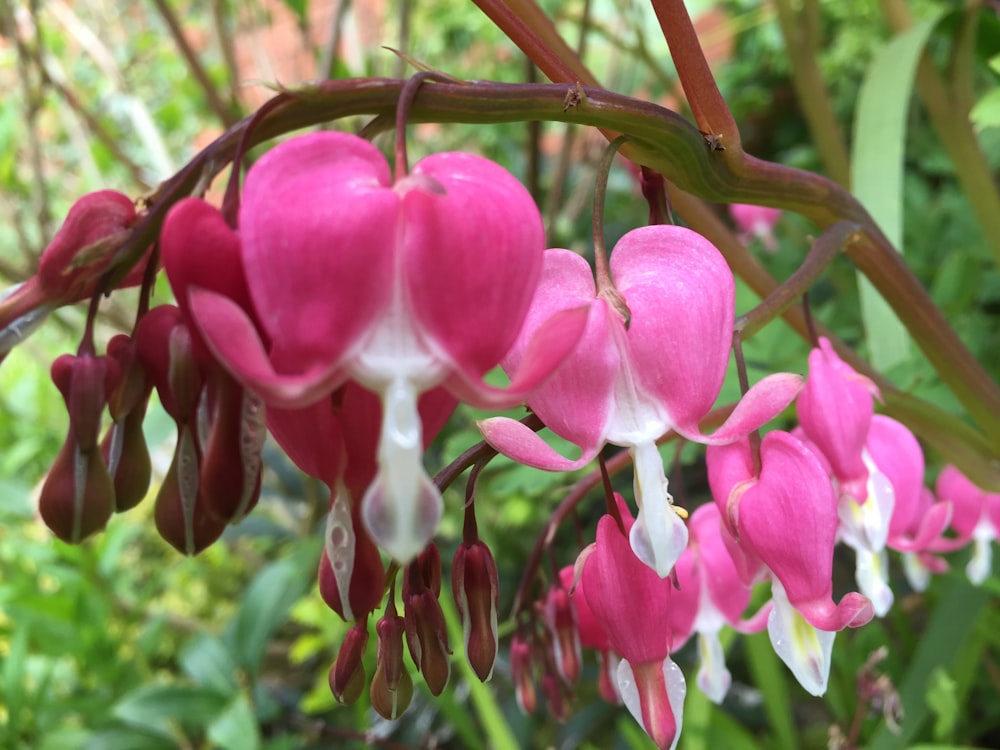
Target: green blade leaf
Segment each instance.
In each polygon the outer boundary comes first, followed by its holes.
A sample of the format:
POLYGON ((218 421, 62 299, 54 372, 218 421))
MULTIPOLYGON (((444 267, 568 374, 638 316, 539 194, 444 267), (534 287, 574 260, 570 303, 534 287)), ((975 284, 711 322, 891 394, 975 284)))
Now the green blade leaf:
MULTIPOLYGON (((929 37, 942 14, 940 13, 890 40, 876 56, 868 70, 862 85, 855 115, 854 138, 851 160, 851 190, 869 212, 893 245, 902 252, 903 162, 907 115, 918 61, 929 37)), ((871 361, 877 369, 884 370, 907 359, 909 347, 909 336, 904 326, 866 278, 859 273, 858 278, 862 317, 871 361)))

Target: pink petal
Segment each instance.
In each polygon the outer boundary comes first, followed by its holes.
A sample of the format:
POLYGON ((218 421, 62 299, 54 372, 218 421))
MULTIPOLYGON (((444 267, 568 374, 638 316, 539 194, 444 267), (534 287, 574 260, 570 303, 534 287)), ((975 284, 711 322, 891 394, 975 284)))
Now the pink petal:
MULTIPOLYGON (((867 471, 861 458, 873 412, 873 395, 878 395, 876 387, 839 358, 829 341, 823 338, 809 356, 809 375, 797 405, 800 423, 809 438, 823 453, 830 463, 834 474, 842 483, 853 479, 862 491, 867 471)), ((861 502, 865 502, 862 494, 855 497, 861 502)))
POLYGON ((635 229, 621 238, 611 256, 611 271, 617 287, 627 300, 632 316, 627 338, 628 359, 632 373, 641 390, 664 404, 674 424, 696 425, 711 408, 722 386, 729 358, 734 314, 734 283, 732 274, 720 253, 709 241, 690 230, 677 226, 658 225, 635 229))
POLYGON ((245 311, 228 298, 207 290, 192 287, 189 291, 189 305, 200 331, 212 353, 236 380, 262 397, 266 403, 280 408, 295 409, 309 405, 334 389, 344 376, 335 361, 324 369, 319 362, 310 370, 301 373, 285 374, 276 369, 264 348, 256 329, 245 311))
POLYGON ((697 423, 687 424, 676 423, 675 429, 687 438, 704 444, 715 445, 730 443, 743 437, 776 417, 793 401, 802 388, 803 380, 799 375, 787 373, 775 373, 764 378, 757 383, 744 395, 726 421, 714 432, 709 435, 702 435, 697 423))
POLYGON ((661 661, 668 655, 671 638, 668 627, 671 581, 663 579, 635 556, 625 535, 610 516, 604 515, 598 523, 596 547, 584 564, 582 579, 587 602, 608 638, 614 651, 623 658, 638 663, 654 660, 661 661), (642 607, 643 617, 637 618, 634 614, 638 607, 642 607))
POLYGON ((608 420, 612 409, 613 389, 619 365, 619 355, 609 336, 610 314, 605 302, 596 300, 593 274, 587 262, 579 255, 568 250, 555 249, 545 252, 542 277, 522 332, 515 346, 503 361, 506 372, 520 372, 530 339, 552 316, 563 311, 585 306, 589 308, 589 315, 583 335, 562 366, 529 397, 529 404, 547 426, 557 434, 582 447, 585 451, 604 442, 608 420))
POLYGON ((871 602, 856 593, 848 594, 835 606, 832 600, 832 558, 838 523, 836 498, 829 480, 820 463, 802 443, 787 433, 776 431, 765 436, 761 449, 761 470, 759 482, 745 490, 739 499, 738 527, 741 542, 750 545, 782 584, 792 605, 815 627, 829 631, 862 624, 872 618, 871 602))
POLYGON ((400 198, 392 189, 388 167, 379 151, 366 140, 345 133, 321 132, 290 139, 268 152, 248 171, 239 220, 247 284, 262 326, 275 345, 271 353, 291 373, 315 373, 330 369, 370 327, 390 296, 394 273, 393 264, 400 219, 400 198))
POLYGON ((412 177, 429 179, 443 188, 443 194, 419 189, 406 190, 402 199, 405 234, 402 240, 403 273, 412 310, 422 329, 458 367, 480 376, 496 365, 512 346, 525 317, 540 276, 544 249, 544 230, 539 212, 529 193, 509 172, 491 161, 466 153, 440 153, 421 160, 412 171, 412 177))
POLYGON ((548 471, 571 471, 581 468, 589 463, 597 456, 603 443, 587 446, 579 459, 574 460, 565 458, 552 448, 536 433, 516 420, 503 417, 493 417, 476 423, 485 440, 500 453, 521 464, 548 471))
POLYGON ((509 386, 505 389, 492 387, 483 382, 479 376, 468 370, 456 369, 445 385, 448 390, 461 400, 479 408, 490 409, 507 408, 525 401, 563 364, 582 336, 587 324, 589 308, 581 307, 559 312, 543 324, 530 340, 523 359, 509 386))
POLYGON ((750 602, 751 590, 742 581, 738 570, 724 542, 721 515, 716 504, 709 503, 699 507, 690 517, 689 526, 694 548, 698 550, 699 569, 702 582, 714 606, 725 618, 729 625, 737 622, 750 602))

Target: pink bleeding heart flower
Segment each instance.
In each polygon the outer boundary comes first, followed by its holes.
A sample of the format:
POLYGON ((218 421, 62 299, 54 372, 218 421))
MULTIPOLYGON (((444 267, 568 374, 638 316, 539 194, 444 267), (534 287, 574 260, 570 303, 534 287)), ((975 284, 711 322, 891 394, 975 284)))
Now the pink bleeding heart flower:
POLYGON ((874 616, 870 600, 855 592, 846 594, 837 605, 832 600, 833 552, 838 529, 837 500, 825 469, 811 450, 789 433, 775 431, 766 435, 760 448, 760 474, 753 473, 748 439, 728 446, 710 446, 706 454, 710 484, 728 531, 748 553, 748 557, 763 564, 771 574, 773 608, 768 620, 768 631, 775 650, 806 690, 817 696, 825 692, 830 666, 830 657, 835 631, 864 624, 874 616))
POLYGON ((691 635, 697 634, 700 665, 697 680, 700 690, 714 702, 720 705, 731 685, 731 676, 725 664, 725 655, 718 635, 725 624, 743 633, 760 632, 766 625, 771 608, 769 603, 747 620, 741 617, 750 602, 752 590, 744 584, 725 543, 720 512, 713 502, 699 507, 691 516, 689 524, 691 534, 688 547, 675 568, 679 590, 673 591, 671 607, 674 641, 672 650, 678 650, 691 635))
POLYGON ((731 346, 735 305, 733 276, 721 254, 708 240, 683 227, 659 225, 629 231, 618 243, 609 260, 615 287, 631 311, 629 325, 595 286, 594 276, 585 259, 568 250, 548 250, 539 287, 519 340, 501 365, 510 372, 522 367, 533 335, 551 316, 584 306, 591 309, 582 340, 557 373, 530 397, 527 403, 552 431, 581 447, 582 455, 576 461, 561 456, 526 426, 507 418, 482 420, 479 426, 487 441, 503 454, 529 466, 552 471, 574 470, 593 460, 606 442, 628 448, 635 464, 635 490, 638 514, 629 539, 636 556, 665 577, 687 545, 687 528, 674 511, 656 441, 672 429, 690 440, 710 444, 731 442, 777 415, 795 396, 802 382, 798 375, 776 374, 762 380, 745 396, 725 424, 710 436, 702 433, 698 423, 710 411, 723 384, 731 346))
MULTIPOLYGON (((893 487, 894 502, 886 542, 888 547, 903 553, 904 570, 911 585, 916 590, 923 590, 927 584, 931 570, 939 570, 947 564, 926 552, 934 540, 941 537, 951 518, 951 506, 947 503, 936 503, 932 494, 923 484, 925 465, 923 452, 915 436, 905 425, 885 415, 874 415, 872 421, 866 446, 871 459, 893 487)), ((878 572, 887 587, 887 560, 884 550, 874 565, 868 567, 878 572)), ((876 606, 876 615, 883 616, 889 607, 883 605, 881 613, 876 599, 870 596, 876 606)))
POLYGON ((669 629, 672 583, 662 578, 635 555, 630 546, 627 533, 633 522, 621 497, 616 495, 624 531, 609 514, 599 519, 595 546, 583 564, 581 582, 588 606, 607 637, 611 647, 622 659, 617 668, 617 687, 625 705, 658 747, 664 750, 675 748, 680 736, 686 687, 681 669, 669 658, 672 637, 669 629))
MULTIPOLYGON (((422 425, 416 404, 419 394, 440 385, 458 397, 482 407, 509 406, 519 402, 547 377, 574 345, 585 323, 585 311, 571 311, 546 325, 507 392, 487 386, 481 377, 498 363, 518 334, 541 270, 544 234, 538 210, 527 191, 499 165, 469 154, 451 153, 430 156, 394 184, 383 156, 370 142, 344 133, 323 132, 290 139, 266 154, 248 173, 239 216, 239 238, 252 312, 225 295, 192 286, 188 291, 190 307, 210 348, 239 381, 262 397, 269 406, 299 408, 321 399, 351 378, 379 395, 383 407, 376 476, 365 494, 361 511, 366 527, 382 548, 402 563, 410 560, 428 543, 442 512, 441 496, 422 468, 422 425)), ((208 252, 201 239, 170 215, 163 230, 208 252)))
POLYGON ((938 540, 933 546, 935 550, 946 551, 963 547, 971 541, 973 546, 972 555, 966 569, 969 580, 975 584, 981 584, 989 575, 992 569, 992 543, 1000 537, 1000 493, 987 492, 974 484, 954 466, 948 465, 943 468, 938 477, 936 485, 936 493, 940 501, 950 503, 953 510, 951 524, 958 538, 938 540))
POLYGON ((877 386, 868 378, 859 374, 839 357, 828 339, 820 338, 818 347, 809 354, 809 374, 797 401, 798 418, 805 435, 818 449, 826 459, 842 493, 854 497, 859 504, 864 504, 868 496, 867 488, 868 470, 863 455, 874 410, 873 397, 881 398, 877 386))
POLYGON ((729 212, 739 232, 740 239, 746 244, 755 238, 760 240, 766 250, 773 253, 777 250, 777 241, 774 234, 774 229, 782 213, 781 209, 770 207, 747 204, 729 204, 729 212))

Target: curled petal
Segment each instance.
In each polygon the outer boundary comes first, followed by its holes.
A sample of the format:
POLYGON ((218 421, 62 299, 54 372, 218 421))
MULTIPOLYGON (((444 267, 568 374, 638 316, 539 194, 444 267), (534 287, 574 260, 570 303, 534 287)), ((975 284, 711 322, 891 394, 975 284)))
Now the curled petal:
POLYGON ((336 362, 326 366, 319 364, 309 370, 287 373, 277 369, 267 352, 253 322, 245 310, 229 298, 198 287, 190 287, 189 292, 189 305, 201 333, 211 351, 236 380, 262 397, 267 404, 287 409, 298 409, 309 405, 331 391, 343 378, 342 368, 336 362))

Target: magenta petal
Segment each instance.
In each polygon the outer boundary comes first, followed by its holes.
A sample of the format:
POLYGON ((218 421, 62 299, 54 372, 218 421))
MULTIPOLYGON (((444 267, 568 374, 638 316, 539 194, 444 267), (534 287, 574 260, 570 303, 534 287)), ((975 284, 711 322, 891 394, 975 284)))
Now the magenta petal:
POLYGON ((721 388, 729 360, 735 304, 733 276, 721 254, 709 241, 692 231, 678 226, 656 225, 630 231, 617 244, 610 258, 611 272, 618 290, 626 297, 632 316, 627 338, 628 359, 633 376, 642 391, 664 404, 674 424, 695 425, 711 408, 721 388))
POLYGON ((708 503, 698 508, 691 516, 689 524, 693 547, 698 550, 698 563, 702 583, 713 605, 730 625, 737 622, 751 600, 751 589, 743 584, 738 570, 724 542, 721 515, 716 504, 708 503))
POLYGON ((339 369, 317 370, 300 374, 284 374, 277 372, 264 348, 256 329, 244 310, 228 298, 207 290, 191 287, 189 291, 189 306, 208 347, 236 380, 262 397, 267 404, 289 409, 303 408, 331 391, 342 376, 339 369))
POLYGON ((852 479, 861 492, 855 499, 864 503, 864 485, 867 475, 867 470, 861 457, 873 413, 873 395, 879 395, 876 387, 839 358, 829 341, 823 338, 809 356, 809 376, 798 400, 797 406, 800 423, 807 436, 819 448, 830 463, 834 474, 842 483, 852 479))
POLYGON ((625 535, 610 516, 606 515, 599 520, 595 548, 584 564, 582 579, 587 603, 607 636, 614 651, 622 657, 636 664, 652 660, 661 661, 668 656, 671 638, 668 625, 671 581, 663 579, 635 556, 625 535), (638 606, 642 607, 643 617, 634 617, 638 606))
POLYGON ((529 399, 532 393, 548 379, 573 350, 583 333, 587 324, 589 308, 582 307, 558 312, 540 327, 529 343, 519 367, 507 389, 490 387, 470 371, 457 369, 445 385, 459 399, 479 408, 508 408, 529 399))
POLYGON ((515 341, 538 283, 544 251, 544 231, 539 211, 527 190, 509 172, 489 160, 467 153, 442 153, 425 158, 416 165, 408 179, 418 183, 421 178, 442 187, 443 193, 397 185, 397 192, 405 191, 402 198, 405 227, 402 254, 409 303, 420 327, 457 366, 480 377, 498 363, 515 341))
POLYGON ((477 422, 477 426, 487 442, 502 454, 521 464, 548 471, 571 471, 581 468, 589 463, 597 456, 603 442, 583 447, 583 453, 579 459, 573 460, 565 458, 548 445, 539 435, 518 421, 502 417, 495 417, 477 422))
POLYGON ((274 343, 273 353, 295 372, 322 370, 343 356, 371 326, 389 298, 394 273, 393 264, 400 218, 400 198, 390 186, 389 168, 379 151, 366 140, 345 133, 319 132, 288 140, 267 153, 248 171, 239 220, 247 285, 262 327, 274 343))
POLYGON ((746 489, 739 498, 738 527, 741 542, 748 543, 782 584, 792 605, 813 625, 822 630, 837 630, 847 625, 856 626, 872 618, 871 602, 858 594, 847 594, 836 607, 832 600, 832 561, 838 522, 836 497, 829 479, 819 462, 808 448, 788 433, 774 431, 765 436, 761 448, 761 470, 759 482, 746 489))
POLYGON ((340 422, 335 414, 331 399, 323 399, 303 409, 292 410, 272 408, 267 410, 267 424, 272 436, 298 468, 307 474, 324 482, 328 488, 335 488, 340 475, 344 458, 343 441, 340 422))
POLYGON ((764 378, 756 384, 744 395, 726 421, 714 432, 709 435, 702 435, 697 423, 689 424, 676 423, 675 429, 687 438, 704 444, 715 445, 730 443, 743 437, 777 416, 793 401, 802 388, 803 380, 799 375, 787 373, 775 373, 764 378))

